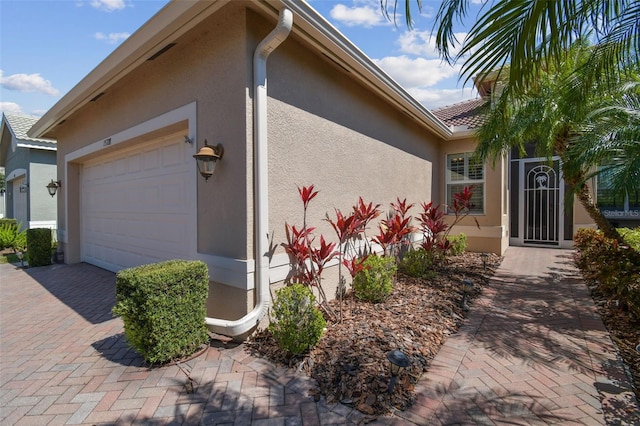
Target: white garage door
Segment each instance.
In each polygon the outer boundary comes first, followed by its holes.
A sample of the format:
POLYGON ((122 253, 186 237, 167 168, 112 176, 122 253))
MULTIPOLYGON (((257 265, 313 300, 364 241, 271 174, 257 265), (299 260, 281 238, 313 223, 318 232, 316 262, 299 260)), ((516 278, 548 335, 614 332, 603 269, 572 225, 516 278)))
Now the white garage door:
POLYGON ((195 169, 191 145, 185 144, 184 137, 180 134, 119 150, 84 163, 81 172, 81 260, 115 272, 124 268, 176 258, 187 258, 190 254, 190 248, 195 246, 195 169))

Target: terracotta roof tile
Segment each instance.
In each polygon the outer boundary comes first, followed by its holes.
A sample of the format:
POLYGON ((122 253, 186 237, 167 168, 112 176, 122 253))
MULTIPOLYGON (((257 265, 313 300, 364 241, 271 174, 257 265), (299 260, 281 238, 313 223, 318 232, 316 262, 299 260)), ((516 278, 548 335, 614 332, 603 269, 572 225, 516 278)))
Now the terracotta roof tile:
POLYGON ((486 100, 481 98, 465 101, 455 104, 437 109, 432 111, 439 119, 449 126, 457 127, 460 126, 465 126, 470 129, 478 128, 482 125, 483 121, 482 106, 486 104, 486 100))

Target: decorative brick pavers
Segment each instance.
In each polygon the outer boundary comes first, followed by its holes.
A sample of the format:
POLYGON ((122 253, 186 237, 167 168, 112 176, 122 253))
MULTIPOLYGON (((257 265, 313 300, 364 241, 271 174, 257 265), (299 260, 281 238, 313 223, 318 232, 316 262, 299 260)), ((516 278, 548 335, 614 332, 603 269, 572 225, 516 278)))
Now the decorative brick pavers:
MULTIPOLYGON (((248 355, 243 345, 216 343, 202 356, 182 365, 151 369, 145 368, 140 357, 128 347, 124 338, 121 320, 110 315, 115 299, 114 274, 89 265, 57 265, 23 270, 7 264, 0 266, 0 424, 143 424, 147 425, 178 424, 299 425, 359 424, 365 417, 348 406, 315 401, 307 394, 314 382, 306 376, 248 355), (195 393, 185 391, 188 371, 197 384, 195 393)), ((605 424, 634 424, 640 411, 606 332, 581 281, 571 265, 570 251, 511 247, 490 286, 472 308, 471 316, 458 334, 449 338, 416 388, 418 395, 416 404, 408 410, 380 418, 372 424, 542 424, 546 423, 605 424)))
POLYGON ((474 305, 466 323, 456 335, 450 336, 416 389, 419 395, 416 403, 408 413, 395 413, 400 417, 417 424, 431 425, 450 424, 572 424, 588 425, 619 424, 640 425, 640 409, 622 365, 584 284, 572 264, 572 251, 532 248, 510 247, 499 269, 480 299, 474 305))

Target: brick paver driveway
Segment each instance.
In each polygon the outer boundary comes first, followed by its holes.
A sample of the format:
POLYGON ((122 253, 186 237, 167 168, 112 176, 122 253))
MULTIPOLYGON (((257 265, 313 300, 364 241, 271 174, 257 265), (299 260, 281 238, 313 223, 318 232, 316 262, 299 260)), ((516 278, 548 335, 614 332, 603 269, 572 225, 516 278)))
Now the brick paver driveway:
MULTIPOLYGON (((314 383, 310 378, 249 355, 242 345, 213 343, 206 354, 182 365, 150 369, 143 367, 141 358, 126 345, 121 320, 111 316, 115 283, 114 274, 86 264, 53 266, 23 270, 7 264, 0 266, 0 424, 143 424, 147 425, 176 424, 298 425, 357 424, 365 420, 360 413, 347 406, 314 401, 307 393, 314 383), (187 371, 198 384, 195 393, 186 392, 187 371)), ((640 411, 608 336, 581 281, 570 264, 570 251, 512 247, 481 299, 474 304, 470 318, 457 335, 450 337, 416 388, 419 397, 411 409, 377 419, 373 424, 541 424, 550 423, 603 424, 640 424, 640 411)))

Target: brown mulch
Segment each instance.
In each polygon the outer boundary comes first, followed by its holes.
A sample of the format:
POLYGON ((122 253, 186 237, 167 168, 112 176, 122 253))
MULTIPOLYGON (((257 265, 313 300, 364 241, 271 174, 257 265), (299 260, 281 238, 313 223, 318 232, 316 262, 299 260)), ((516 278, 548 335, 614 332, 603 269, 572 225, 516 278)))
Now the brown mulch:
MULTIPOLYGON (((393 408, 404 410, 414 402, 414 386, 440 348, 447 336, 457 331, 475 297, 479 295, 500 262, 500 257, 489 254, 485 270, 480 254, 466 253, 461 256, 451 257, 447 265, 441 268, 433 279, 417 279, 399 273, 392 295, 383 303, 373 304, 357 300, 349 293, 342 304, 342 322, 330 322, 318 345, 304 357, 289 357, 280 350, 270 333, 265 330, 260 331, 251 338, 247 345, 250 351, 279 363, 304 371, 318 382, 317 398, 323 395, 329 403, 338 402, 352 406, 367 415, 378 415, 388 412, 393 408), (386 353, 398 348, 410 358, 410 366, 400 375, 392 394, 388 393, 390 371, 386 353), (475 284, 463 309, 461 282, 465 277, 475 284)), ((340 313, 339 301, 333 300, 331 305, 334 312, 340 313)))
MULTIPOLYGON (((412 405, 415 399, 414 386, 440 348, 447 336, 457 331, 474 299, 479 295, 501 261, 498 256, 490 255, 485 270, 481 257, 474 252, 450 258, 450 262, 432 279, 418 279, 399 274, 392 294, 384 303, 374 304, 357 301, 350 293, 343 303, 343 321, 338 323, 329 323, 320 343, 306 356, 289 357, 279 349, 271 334, 266 330, 258 331, 246 344, 253 355, 259 355, 281 364, 304 371, 318 382, 317 399, 324 396, 329 403, 338 402, 352 406, 367 415, 375 416, 397 409, 403 410, 412 405), (411 364, 401 375, 391 396, 388 392, 390 373, 386 353, 399 348, 409 357, 411 364), (461 307, 462 292, 460 284, 465 277, 475 284, 467 306, 461 307)), ((636 345, 640 344, 640 322, 618 307, 615 302, 601 293, 592 281, 587 280, 595 304, 633 379, 636 395, 640 400, 640 355, 636 350, 636 345)), ((339 302, 334 300, 331 304, 335 313, 339 312, 339 302)))
POLYGON ((632 317, 628 310, 622 309, 616 301, 602 292, 595 281, 591 279, 586 280, 597 309, 606 327, 613 342, 618 348, 619 354, 627 368, 632 380, 636 397, 640 400, 640 354, 635 346, 640 346, 640 319, 632 317))

